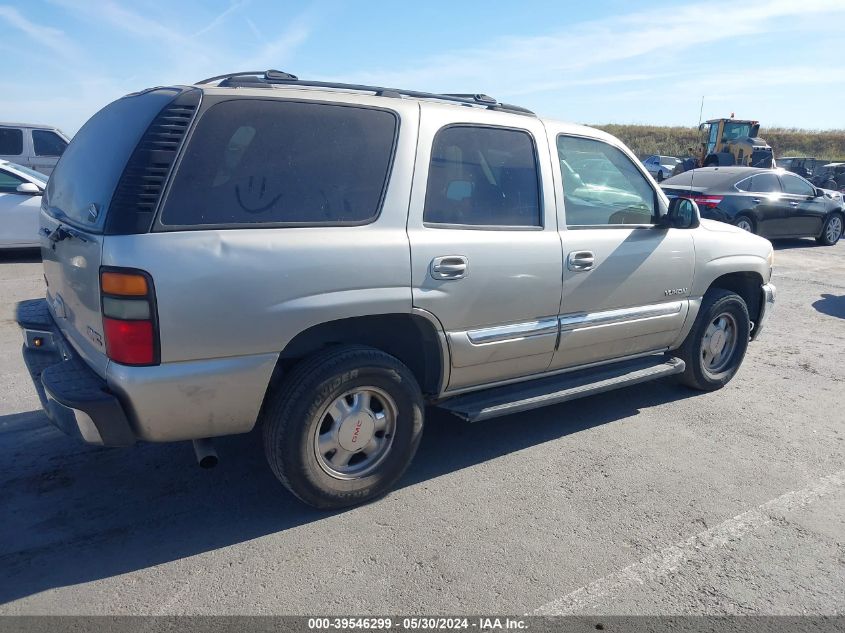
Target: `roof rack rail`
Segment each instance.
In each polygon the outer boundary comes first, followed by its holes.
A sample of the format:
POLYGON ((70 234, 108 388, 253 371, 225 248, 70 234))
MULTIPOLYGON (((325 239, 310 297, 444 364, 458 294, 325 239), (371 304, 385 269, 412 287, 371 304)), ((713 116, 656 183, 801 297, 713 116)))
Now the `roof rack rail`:
POLYGON ((219 87, 253 86, 292 85, 320 88, 340 89, 371 92, 378 96, 393 98, 406 97, 444 101, 469 106, 479 106, 494 110, 534 116, 534 112, 525 108, 499 102, 494 98, 484 94, 456 93, 431 93, 419 91, 388 88, 378 86, 299 79, 296 75, 273 69, 265 71, 250 71, 224 74, 196 82, 196 86, 216 82, 219 87))

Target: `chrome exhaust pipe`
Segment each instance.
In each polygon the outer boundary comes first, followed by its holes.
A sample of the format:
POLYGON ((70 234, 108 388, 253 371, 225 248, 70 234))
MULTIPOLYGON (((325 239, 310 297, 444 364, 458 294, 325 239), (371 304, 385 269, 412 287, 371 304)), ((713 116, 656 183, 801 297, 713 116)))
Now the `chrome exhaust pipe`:
POLYGON ((193 446, 198 465, 204 469, 214 468, 217 464, 219 459, 211 439, 207 438, 197 439, 192 441, 193 446))

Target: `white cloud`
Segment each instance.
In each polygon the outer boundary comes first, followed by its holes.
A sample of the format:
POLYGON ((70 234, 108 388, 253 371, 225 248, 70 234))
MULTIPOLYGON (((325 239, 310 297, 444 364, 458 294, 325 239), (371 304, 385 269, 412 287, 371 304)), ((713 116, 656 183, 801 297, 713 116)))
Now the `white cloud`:
POLYGON ((58 55, 66 61, 77 59, 80 54, 79 48, 68 38, 64 32, 58 29, 34 23, 27 19, 15 7, 0 5, 0 19, 27 36, 34 42, 58 55))
POLYGON ((770 0, 740 3, 731 0, 727 2, 674 3, 646 11, 576 24, 548 35, 502 38, 482 48, 459 48, 426 58, 406 67, 389 67, 351 74, 363 82, 431 90, 452 91, 484 90, 502 96, 527 93, 526 87, 535 86, 537 91, 559 89, 600 73, 625 76, 619 69, 623 62, 653 55, 652 65, 658 69, 683 63, 683 57, 707 57, 708 47, 741 42, 743 38, 772 31, 786 24, 793 31, 800 27, 817 27, 818 16, 823 15, 826 21, 845 14, 845 4, 840 0, 770 0))
POLYGON ((233 14, 245 7, 249 4, 249 0, 240 0, 231 3, 229 7, 215 17, 213 20, 200 30, 193 34, 194 38, 211 31, 221 25, 233 14))

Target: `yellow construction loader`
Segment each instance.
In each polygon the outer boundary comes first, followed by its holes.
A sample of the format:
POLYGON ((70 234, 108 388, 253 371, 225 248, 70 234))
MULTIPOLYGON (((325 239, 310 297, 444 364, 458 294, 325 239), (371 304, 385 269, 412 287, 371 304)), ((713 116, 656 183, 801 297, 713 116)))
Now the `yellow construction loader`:
POLYGON ((719 166, 736 165, 771 168, 773 164, 773 149, 762 139, 758 137, 760 126, 759 121, 734 119, 732 114, 730 118, 711 119, 702 124, 699 129, 707 132, 707 142, 702 142, 695 158, 700 166, 719 166))

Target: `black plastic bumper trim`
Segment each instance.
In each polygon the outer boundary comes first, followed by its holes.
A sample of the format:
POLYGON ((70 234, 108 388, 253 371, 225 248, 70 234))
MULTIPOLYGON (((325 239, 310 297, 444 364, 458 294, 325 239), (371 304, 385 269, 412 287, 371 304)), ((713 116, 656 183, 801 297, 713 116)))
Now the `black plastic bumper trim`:
POLYGON ((81 432, 75 410, 82 412, 90 418, 96 428, 103 446, 128 446, 136 441, 124 409, 116 396, 110 392, 105 381, 93 371, 74 353, 50 314, 45 298, 18 303, 16 310, 16 321, 25 332, 26 341, 23 347, 22 354, 44 409, 53 424, 66 433, 88 441, 81 432), (43 348, 34 347, 28 343, 41 332, 45 334, 43 348))

